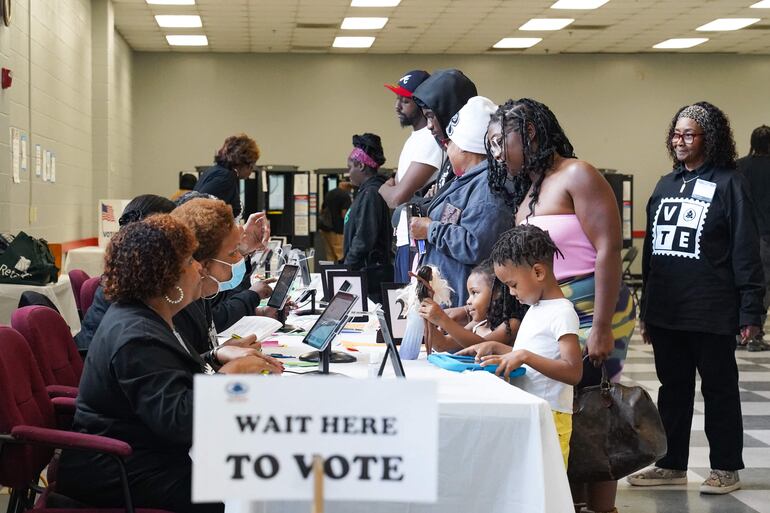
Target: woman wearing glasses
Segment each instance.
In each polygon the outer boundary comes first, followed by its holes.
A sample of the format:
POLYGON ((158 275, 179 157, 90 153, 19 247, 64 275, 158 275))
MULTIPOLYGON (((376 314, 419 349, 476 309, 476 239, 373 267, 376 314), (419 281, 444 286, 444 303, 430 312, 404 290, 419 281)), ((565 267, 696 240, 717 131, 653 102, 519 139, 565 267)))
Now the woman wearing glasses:
MULTIPOLYGON (((580 343, 585 352, 583 376, 578 388, 600 384, 601 370, 598 366, 602 361, 612 381, 619 381, 629 341, 635 322, 635 311, 629 289, 621 284, 621 255, 622 239, 618 207, 610 186, 592 165, 576 158, 572 145, 553 112, 545 105, 532 99, 509 100, 492 115, 487 134, 490 165, 489 184, 493 192, 502 195, 513 209, 516 224, 530 223, 547 231, 565 257, 554 260, 554 272, 564 294, 573 304, 580 318, 580 343)), ((590 483, 570 483, 577 512, 586 506, 595 513, 615 513, 616 480, 590 483)), ((571 418, 562 417, 563 425, 557 427, 560 433, 571 433, 571 418)))
POLYGON ((702 381, 701 389, 705 404, 705 430, 710 446, 710 474, 699 489, 703 494, 725 494, 740 488, 738 470, 744 467, 742 459, 743 433, 737 367, 734 353, 736 332, 746 342, 758 334, 764 291, 757 230, 743 177, 735 171, 736 150, 728 119, 720 109, 706 101, 680 108, 670 123, 666 144, 674 165, 674 170, 660 179, 647 205, 647 230, 643 253, 644 289, 641 302, 641 331, 645 342, 653 346, 657 374, 661 384, 658 397, 658 406, 667 436, 668 452, 654 467, 629 477, 629 483, 639 486, 685 484, 697 369, 702 381))

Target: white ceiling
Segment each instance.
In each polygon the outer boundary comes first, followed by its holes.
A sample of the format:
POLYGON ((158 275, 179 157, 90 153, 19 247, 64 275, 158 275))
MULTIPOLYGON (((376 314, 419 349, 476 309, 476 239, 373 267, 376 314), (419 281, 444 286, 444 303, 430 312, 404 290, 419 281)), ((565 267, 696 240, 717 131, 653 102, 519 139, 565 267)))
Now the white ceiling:
POLYGON ((504 37, 542 37, 543 41, 529 49, 503 51, 509 53, 541 54, 550 53, 614 53, 661 52, 650 47, 668 38, 709 37, 709 42, 681 52, 696 53, 726 52, 731 53, 770 54, 770 9, 752 9, 748 7, 759 0, 614 0, 595 10, 550 10, 554 0, 404 0, 395 8, 350 8, 350 0, 196 0, 195 6, 166 6, 148 5, 145 0, 114 0, 116 28, 134 49, 140 51, 192 51, 278 53, 291 52, 421 54, 470 54, 491 53, 490 47, 504 37), (760 22, 747 29, 728 32, 696 32, 694 28, 722 17, 744 17, 761 18, 760 22), (204 28, 190 29, 160 29, 155 21, 154 14, 200 14, 204 28), (563 30, 547 32, 522 32, 517 28, 533 17, 574 18, 575 22, 563 30), (386 16, 391 18, 382 30, 340 30, 339 25, 345 16, 386 16), (337 35, 377 36, 372 48, 355 50, 330 48, 337 35), (170 47, 165 40, 165 34, 201 34, 208 36, 210 46, 190 48, 170 47))

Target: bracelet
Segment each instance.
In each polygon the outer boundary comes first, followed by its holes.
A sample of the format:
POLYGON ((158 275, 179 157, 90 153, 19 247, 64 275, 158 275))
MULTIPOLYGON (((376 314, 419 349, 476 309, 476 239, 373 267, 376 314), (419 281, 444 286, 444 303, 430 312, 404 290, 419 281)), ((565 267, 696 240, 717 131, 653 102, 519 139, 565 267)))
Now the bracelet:
POLYGON ((218 357, 217 353, 221 346, 218 346, 211 350, 211 356, 214 363, 221 366, 222 364, 218 358, 218 357))

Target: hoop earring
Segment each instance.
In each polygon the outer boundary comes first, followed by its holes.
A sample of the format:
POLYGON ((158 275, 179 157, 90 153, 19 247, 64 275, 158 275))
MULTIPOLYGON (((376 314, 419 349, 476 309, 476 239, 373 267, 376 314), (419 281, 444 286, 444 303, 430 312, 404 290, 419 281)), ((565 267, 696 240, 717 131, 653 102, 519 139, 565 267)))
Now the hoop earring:
POLYGON ((168 295, 164 295, 164 298, 168 303, 173 304, 179 304, 184 298, 184 292, 182 288, 176 284, 175 288, 179 291, 179 295, 178 299, 174 300, 170 299, 168 295))

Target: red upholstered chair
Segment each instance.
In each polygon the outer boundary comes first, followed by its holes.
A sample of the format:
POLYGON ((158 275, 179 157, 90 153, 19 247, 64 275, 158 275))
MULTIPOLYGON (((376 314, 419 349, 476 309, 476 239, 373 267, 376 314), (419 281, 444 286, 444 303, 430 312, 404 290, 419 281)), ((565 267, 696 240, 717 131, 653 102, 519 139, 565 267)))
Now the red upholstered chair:
POLYGON ((134 510, 123 460, 132 453, 131 447, 124 442, 106 437, 78 433, 57 429, 54 402, 49 398, 32 351, 22 335, 10 327, 0 325, 0 423, 0 484, 12 489, 7 512, 12 513, 27 511, 42 513, 66 513, 71 512, 88 513, 116 511, 151 513, 163 513, 158 510, 134 510), (113 456, 120 476, 125 498, 125 509, 53 509, 47 506, 55 493, 56 474, 51 469, 57 466, 51 462, 55 448, 101 452, 113 456), (42 490, 37 490, 40 473, 49 465, 49 486, 42 490), (40 498, 35 502, 38 491, 42 492, 40 498))
POLYGON ((82 286, 90 277, 85 271, 78 269, 74 269, 68 272, 68 274, 77 307, 81 320, 85 314, 85 310, 81 308, 81 290, 82 286))
POLYGON ((56 312, 48 308, 40 306, 27 306, 13 311, 11 322, 12 327, 22 334, 32 350, 44 382, 52 396, 63 396, 76 397, 83 368, 83 362, 68 326, 62 317, 56 312))
POLYGON ((92 277, 85 281, 82 286, 80 292, 80 305, 82 309, 83 316, 84 318, 92 303, 97 289, 100 283, 101 276, 95 276, 97 277, 92 277))

